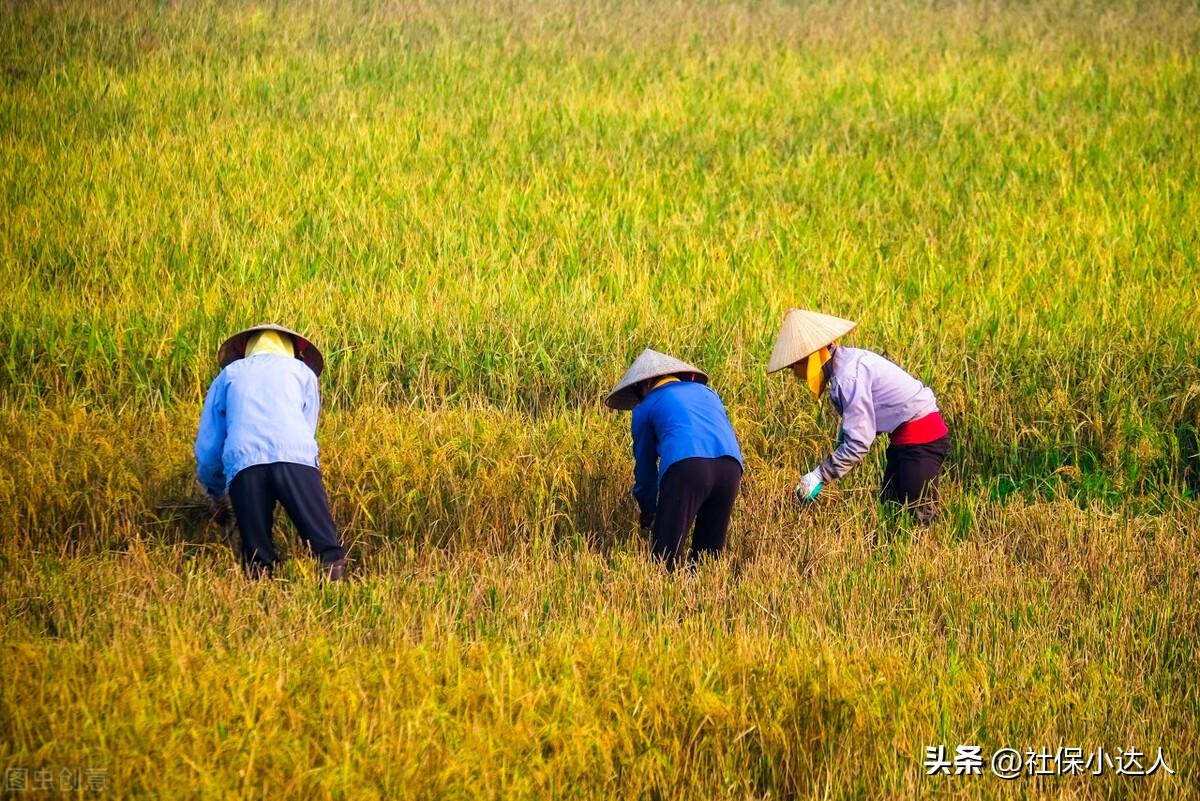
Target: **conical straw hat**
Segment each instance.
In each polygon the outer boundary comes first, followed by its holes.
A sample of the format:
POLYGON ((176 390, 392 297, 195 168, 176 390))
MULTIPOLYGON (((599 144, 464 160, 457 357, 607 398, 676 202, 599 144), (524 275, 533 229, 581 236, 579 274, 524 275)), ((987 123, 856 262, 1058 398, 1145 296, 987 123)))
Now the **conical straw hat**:
POLYGON ((694 380, 708 384, 708 375, 692 365, 670 356, 647 348, 638 356, 606 398, 605 402, 609 407, 619 410, 631 410, 640 402, 635 389, 637 384, 648 379, 680 373, 690 373, 695 375, 694 380))
POLYGON ((788 367, 851 332, 857 326, 855 322, 816 312, 792 308, 786 315, 767 368, 769 374, 788 367))
POLYGON ((240 331, 227 339, 218 350, 218 364, 223 368, 235 361, 244 357, 248 339, 256 332, 271 330, 292 336, 297 356, 319 376, 323 370, 324 362, 322 354, 307 338, 295 331, 275 324, 261 324, 240 331))

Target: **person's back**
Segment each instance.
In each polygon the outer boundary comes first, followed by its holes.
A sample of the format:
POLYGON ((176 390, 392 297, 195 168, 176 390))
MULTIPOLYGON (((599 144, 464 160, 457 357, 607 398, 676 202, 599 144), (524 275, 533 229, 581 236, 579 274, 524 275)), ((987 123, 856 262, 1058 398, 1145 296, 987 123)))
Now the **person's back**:
POLYGON ((901 424, 937 410, 935 394, 918 379, 884 356, 866 349, 842 346, 834 349, 830 365, 829 396, 837 411, 844 414, 858 397, 869 401, 872 408, 871 423, 875 428, 871 433, 890 433, 901 424))
POLYGON ((684 459, 698 457, 713 458, 730 457, 742 462, 742 455, 735 435, 725 409, 718 395, 706 385, 691 381, 674 381, 663 385, 652 391, 633 411, 632 429, 636 432, 650 429, 657 444, 659 478, 665 475, 670 466, 684 459))
POLYGON ((225 367, 227 435, 223 460, 227 474, 232 477, 243 466, 273 462, 289 462, 316 466, 319 459, 315 434, 319 410, 316 378, 311 369, 298 359, 272 354, 264 354, 241 359, 225 367))

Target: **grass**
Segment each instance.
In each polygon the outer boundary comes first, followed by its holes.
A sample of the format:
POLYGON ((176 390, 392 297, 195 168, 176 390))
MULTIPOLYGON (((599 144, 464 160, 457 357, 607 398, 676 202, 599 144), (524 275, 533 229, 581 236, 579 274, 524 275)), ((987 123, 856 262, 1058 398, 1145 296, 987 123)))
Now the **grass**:
POLYGON ((84 3, 0 1, 0 636, 0 764, 7 768, 104 767, 111 795, 339 797, 1197 797, 1196 589, 1200 410, 1197 147, 1200 136, 1200 15, 1192 3, 563 3, 84 3), (297 559, 280 583, 246 583, 219 534, 163 508, 192 493, 190 442, 218 342, 234 329, 268 318, 301 328, 326 351, 321 456, 335 512, 359 572, 352 586, 323 587, 297 559), (790 304, 858 319, 852 342, 884 352, 933 385, 956 435, 943 518, 926 533, 884 518, 874 500, 879 453, 802 516, 786 503, 787 488, 828 449, 836 423, 792 382, 762 372, 777 325, 790 304), (646 561, 634 527, 626 418, 603 410, 597 400, 645 345, 705 366, 728 406, 749 461, 728 559, 688 576, 664 577, 646 561), (923 747, 1163 747, 1176 776, 1057 779, 925 778, 923 747))

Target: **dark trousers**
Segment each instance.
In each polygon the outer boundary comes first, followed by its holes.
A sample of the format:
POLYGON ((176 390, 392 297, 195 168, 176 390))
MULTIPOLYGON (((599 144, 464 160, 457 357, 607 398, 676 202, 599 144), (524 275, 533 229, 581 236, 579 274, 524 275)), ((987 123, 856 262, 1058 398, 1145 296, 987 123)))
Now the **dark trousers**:
POLYGON ((307 465, 279 462, 252 466, 238 472, 230 486, 229 493, 241 540, 243 562, 252 572, 269 571, 280 561, 272 536, 274 512, 277 501, 281 504, 313 554, 325 565, 344 558, 345 553, 338 538, 319 469, 307 465))
POLYGON ((688 561, 695 561, 704 553, 716 555, 723 549, 734 502, 739 491, 742 474, 741 464, 732 457, 708 458, 696 457, 679 461, 669 467, 659 487, 658 506, 652 533, 652 548, 654 555, 665 561, 668 568, 673 569, 678 565, 684 537, 694 522, 695 526, 688 561))
POLYGON ((937 479, 950 446, 949 434, 929 443, 913 445, 892 445, 887 448, 881 497, 884 502, 910 509, 922 524, 929 524, 938 512, 938 498, 937 479))

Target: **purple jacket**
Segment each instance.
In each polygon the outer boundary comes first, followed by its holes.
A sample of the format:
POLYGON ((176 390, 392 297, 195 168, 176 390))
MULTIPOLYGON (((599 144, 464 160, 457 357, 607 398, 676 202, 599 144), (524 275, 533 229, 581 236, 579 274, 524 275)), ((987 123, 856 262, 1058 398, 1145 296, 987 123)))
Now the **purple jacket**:
POLYGON ((823 480, 831 481, 842 477, 864 458, 878 433, 891 433, 902 424, 939 410, 932 390, 891 361, 871 351, 842 346, 833 349, 832 358, 825 366, 828 377, 826 391, 834 408, 842 418, 841 434, 836 449, 818 465, 823 480))

